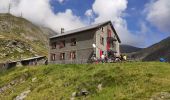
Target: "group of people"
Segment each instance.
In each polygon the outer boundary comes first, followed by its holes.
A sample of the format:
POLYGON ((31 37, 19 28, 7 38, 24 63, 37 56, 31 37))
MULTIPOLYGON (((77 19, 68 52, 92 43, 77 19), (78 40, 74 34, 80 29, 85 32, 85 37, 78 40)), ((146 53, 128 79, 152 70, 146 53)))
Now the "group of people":
POLYGON ((96 63, 100 62, 105 63, 117 62, 126 61, 127 60, 127 56, 125 55, 115 56, 111 56, 109 57, 105 55, 101 55, 101 57, 100 58, 96 58, 94 55, 92 58, 92 62, 98 62, 96 63))

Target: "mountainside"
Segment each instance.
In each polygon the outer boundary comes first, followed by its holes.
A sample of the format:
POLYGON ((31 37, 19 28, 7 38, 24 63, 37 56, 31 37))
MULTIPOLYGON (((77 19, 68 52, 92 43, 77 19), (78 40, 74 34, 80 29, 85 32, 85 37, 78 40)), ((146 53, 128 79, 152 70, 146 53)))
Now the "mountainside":
POLYGON ((9 14, 0 14, 0 62, 2 62, 12 60, 16 60, 31 57, 38 55, 47 55, 48 37, 50 35, 55 34, 54 32, 49 29, 46 28, 42 30, 43 29, 39 27, 26 20, 23 18, 13 16, 9 14))
POLYGON ((170 67, 170 63, 148 62, 130 62, 126 63, 95 64, 67 65, 50 65, 46 66, 26 67, 20 67, 5 71, 0 73, 0 96, 1 100, 169 100, 170 94, 170 67), (166 98, 168 99, 161 99, 166 98))
POLYGON ((162 57, 164 58, 168 61, 170 62, 170 37, 167 38, 161 41, 160 42, 153 45, 147 48, 143 49, 140 51, 132 54, 131 57, 134 58, 139 59, 145 61, 156 61, 160 60, 158 59, 162 57))
POLYGON ((129 53, 136 52, 142 49, 143 48, 140 48, 128 45, 120 45, 120 52, 123 53, 129 53))

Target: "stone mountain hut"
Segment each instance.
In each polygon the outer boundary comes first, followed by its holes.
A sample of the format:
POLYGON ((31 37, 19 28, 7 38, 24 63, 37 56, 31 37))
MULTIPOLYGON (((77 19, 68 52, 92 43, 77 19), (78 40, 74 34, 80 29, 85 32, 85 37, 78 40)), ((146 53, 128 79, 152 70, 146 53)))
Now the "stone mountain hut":
POLYGON ((49 63, 66 64, 74 63, 78 64, 83 63, 89 63, 91 58, 95 55, 96 58, 101 58, 102 55, 109 56, 113 53, 116 55, 114 56, 120 56, 119 43, 120 45, 121 41, 110 20, 107 22, 101 23, 77 29, 70 31, 66 32, 65 33, 63 27, 61 30, 61 34, 54 36, 49 38, 49 46, 50 44, 49 53, 49 63))

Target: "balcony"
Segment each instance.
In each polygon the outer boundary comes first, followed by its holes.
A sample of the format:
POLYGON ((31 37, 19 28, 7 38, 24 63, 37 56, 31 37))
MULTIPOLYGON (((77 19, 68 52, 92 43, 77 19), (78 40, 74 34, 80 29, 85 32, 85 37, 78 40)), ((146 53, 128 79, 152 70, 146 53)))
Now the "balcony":
POLYGON ((114 47, 110 47, 109 50, 114 51, 115 51, 115 48, 114 47))
POLYGON ((115 38, 111 37, 107 37, 108 42, 113 43, 111 42, 117 41, 115 38))

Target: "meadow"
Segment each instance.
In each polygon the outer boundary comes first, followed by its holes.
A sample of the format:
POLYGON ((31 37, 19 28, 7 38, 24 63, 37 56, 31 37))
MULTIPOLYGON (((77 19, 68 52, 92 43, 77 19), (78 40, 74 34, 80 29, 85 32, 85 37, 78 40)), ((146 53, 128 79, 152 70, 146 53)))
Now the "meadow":
MULTIPOLYGON (((132 100, 151 100, 151 98, 166 98, 166 100, 170 100, 170 95, 168 94, 170 91, 170 63, 150 62, 125 62, 123 63, 97 64, 83 64, 79 65, 77 64, 59 65, 55 64, 44 66, 19 67, 8 70, 0 72, 0 87, 6 87, 3 92, 0 92, 0 100, 10 100, 15 98, 23 92, 29 90, 31 91, 24 100, 68 100, 72 99, 77 100, 132 100), (88 94, 85 95, 81 94, 82 91, 84 91, 88 94), (160 93, 166 93, 167 96, 161 97, 163 94, 160 93)), ((163 100, 165 99, 160 99, 163 100)))

